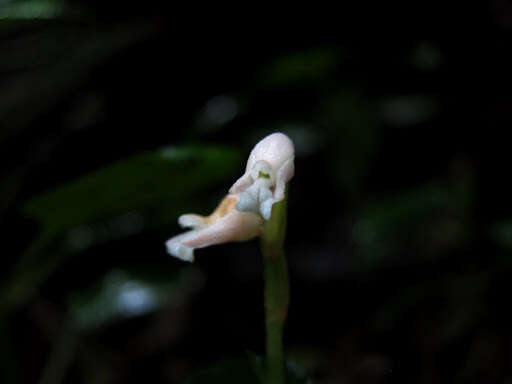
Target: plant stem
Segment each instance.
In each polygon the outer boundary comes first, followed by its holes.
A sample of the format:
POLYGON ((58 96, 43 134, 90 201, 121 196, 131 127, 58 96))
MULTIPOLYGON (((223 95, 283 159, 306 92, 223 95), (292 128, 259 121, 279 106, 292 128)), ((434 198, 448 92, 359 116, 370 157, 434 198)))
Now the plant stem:
POLYGON ((273 206, 271 218, 265 222, 261 242, 261 246, 263 255, 265 288, 264 293, 265 299, 267 371, 268 384, 283 384, 285 380, 285 367, 283 345, 283 329, 287 315, 289 299, 289 287, 287 265, 283 247, 286 230, 286 194, 284 200, 273 206))

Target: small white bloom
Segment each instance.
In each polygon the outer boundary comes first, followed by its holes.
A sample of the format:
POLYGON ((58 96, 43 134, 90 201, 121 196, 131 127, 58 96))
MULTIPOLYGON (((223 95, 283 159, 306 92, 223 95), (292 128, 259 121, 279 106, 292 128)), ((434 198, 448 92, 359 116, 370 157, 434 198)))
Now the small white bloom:
POLYGON ((246 167, 245 174, 236 181, 229 191, 232 194, 240 194, 240 200, 236 206, 236 209, 243 212, 259 212, 267 220, 270 218, 273 204, 283 200, 285 191, 286 183, 294 176, 294 146, 292 141, 283 133, 274 133, 261 140, 253 149, 250 154, 246 167))
POLYGON ((240 200, 239 196, 230 194, 225 197, 216 209, 211 215, 206 217, 193 214, 186 214, 179 217, 178 222, 183 227, 193 228, 192 230, 176 236, 170 239, 166 242, 166 246, 168 253, 182 260, 192 262, 194 259, 194 249, 222 243, 246 241, 258 236, 261 232, 262 226, 262 219, 258 214, 251 212, 241 212, 235 209, 235 206, 240 200))
POLYGON ((167 252, 182 260, 192 262, 194 258, 194 249, 221 243, 247 241, 261 234, 263 221, 262 216, 267 220, 270 218, 273 204, 284 199, 286 183, 294 176, 294 146, 291 140, 285 135, 281 133, 274 133, 261 140, 252 150, 247 163, 245 174, 235 182, 227 195, 212 214, 206 217, 193 214, 186 214, 179 217, 178 221, 181 227, 193 229, 171 238, 166 243, 167 252))

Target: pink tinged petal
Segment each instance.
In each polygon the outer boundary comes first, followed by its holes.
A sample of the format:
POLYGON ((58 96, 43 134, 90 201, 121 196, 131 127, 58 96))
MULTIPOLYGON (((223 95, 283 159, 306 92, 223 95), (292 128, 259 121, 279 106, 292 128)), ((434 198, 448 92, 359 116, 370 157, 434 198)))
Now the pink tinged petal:
POLYGON ((251 152, 247 163, 246 172, 250 172, 256 162, 260 160, 266 160, 272 167, 275 170, 279 169, 286 161, 294 157, 294 147, 293 143, 289 137, 282 133, 277 132, 267 136, 259 142, 256 145, 251 152))
POLYGON ((178 220, 179 225, 183 228, 190 228, 195 229, 204 228, 207 224, 204 217, 199 215, 193 214, 186 214, 179 217, 178 220))
POLYGON ((260 216, 252 212, 245 213, 237 211, 234 207, 239 200, 238 195, 228 195, 222 201, 212 215, 205 217, 192 214, 182 215, 179 219, 180 225, 184 226, 193 227, 194 229, 169 239, 166 243, 168 253, 182 260, 192 262, 194 259, 194 249, 227 242, 233 242, 249 240, 259 235, 261 231, 262 220, 260 216))
POLYGON ((274 194, 274 202, 278 202, 284 199, 285 190, 287 182, 294 176, 294 157, 286 161, 278 170, 277 175, 277 179, 274 194))
POLYGON ((231 194, 237 194, 241 192, 250 186, 253 182, 253 180, 250 174, 251 173, 246 173, 238 179, 233 185, 230 189, 229 192, 231 194))
POLYGON ((248 213, 233 210, 223 217, 219 219, 213 224, 205 228, 195 231, 194 235, 190 236, 183 240, 183 245, 193 248, 203 248, 211 245, 229 242, 239 242, 249 240, 259 235, 261 230, 261 218, 252 212, 248 213))

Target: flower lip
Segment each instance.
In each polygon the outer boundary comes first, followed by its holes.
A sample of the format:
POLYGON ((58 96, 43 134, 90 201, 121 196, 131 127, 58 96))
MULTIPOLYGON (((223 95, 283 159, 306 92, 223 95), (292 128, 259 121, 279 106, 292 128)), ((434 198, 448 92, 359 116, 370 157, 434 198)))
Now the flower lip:
POLYGON ((168 253, 182 260, 192 262, 194 259, 194 249, 201 248, 220 243, 246 241, 259 235, 261 231, 261 218, 257 214, 250 212, 241 212, 235 209, 235 205, 239 202, 239 196, 235 195, 227 195, 211 215, 205 217, 193 214, 184 214, 177 220, 182 227, 190 227, 193 229, 170 239, 166 242, 166 246, 168 253))

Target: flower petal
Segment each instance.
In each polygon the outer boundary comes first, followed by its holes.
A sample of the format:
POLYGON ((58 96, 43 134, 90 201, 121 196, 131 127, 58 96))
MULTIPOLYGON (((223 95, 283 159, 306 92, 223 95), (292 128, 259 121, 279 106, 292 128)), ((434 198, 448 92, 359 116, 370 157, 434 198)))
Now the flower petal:
POLYGON ((182 215, 179 220, 181 225, 194 227, 194 229, 169 239, 166 243, 168 253, 182 260, 192 262, 194 259, 194 249, 199 248, 203 248, 211 245, 230 242, 246 241, 259 235, 261 231, 262 221, 261 217, 257 214, 252 212, 240 212, 235 209, 235 204, 239 202, 239 195, 228 195, 223 200, 213 214, 207 217, 192 214, 182 215))
POLYGON ((261 231, 261 218, 252 212, 241 212, 234 210, 218 220, 215 223, 197 231, 192 235, 183 240, 184 245, 194 248, 201 248, 216 244, 244 241, 251 239, 259 235, 261 231))
POLYGON ((194 214, 184 214, 186 215, 182 215, 178 218, 178 222, 181 227, 186 228, 198 229, 203 228, 207 225, 206 220, 206 218, 202 216, 194 214))
POLYGON ((246 173, 250 171, 258 160, 263 160, 269 163, 272 167, 275 170, 279 169, 286 161, 294 157, 294 147, 293 143, 289 137, 282 133, 279 132, 268 135, 259 142, 256 145, 250 153, 246 169, 246 173))
POLYGON ((285 190, 287 182, 294 176, 294 156, 288 160, 278 169, 277 176, 276 184, 274 192, 274 202, 278 202, 284 199, 285 190))
POLYGON ((178 235, 170 239, 166 242, 166 248, 168 253, 184 261, 193 262, 194 260, 194 252, 193 254, 194 249, 191 247, 183 245, 182 242, 184 240, 188 237, 193 236, 194 231, 190 231, 179 235, 178 235))
POLYGON ((243 191, 250 186, 253 182, 253 180, 250 174, 251 173, 246 173, 240 177, 233 185, 229 190, 230 195, 231 194, 237 194, 243 191))

